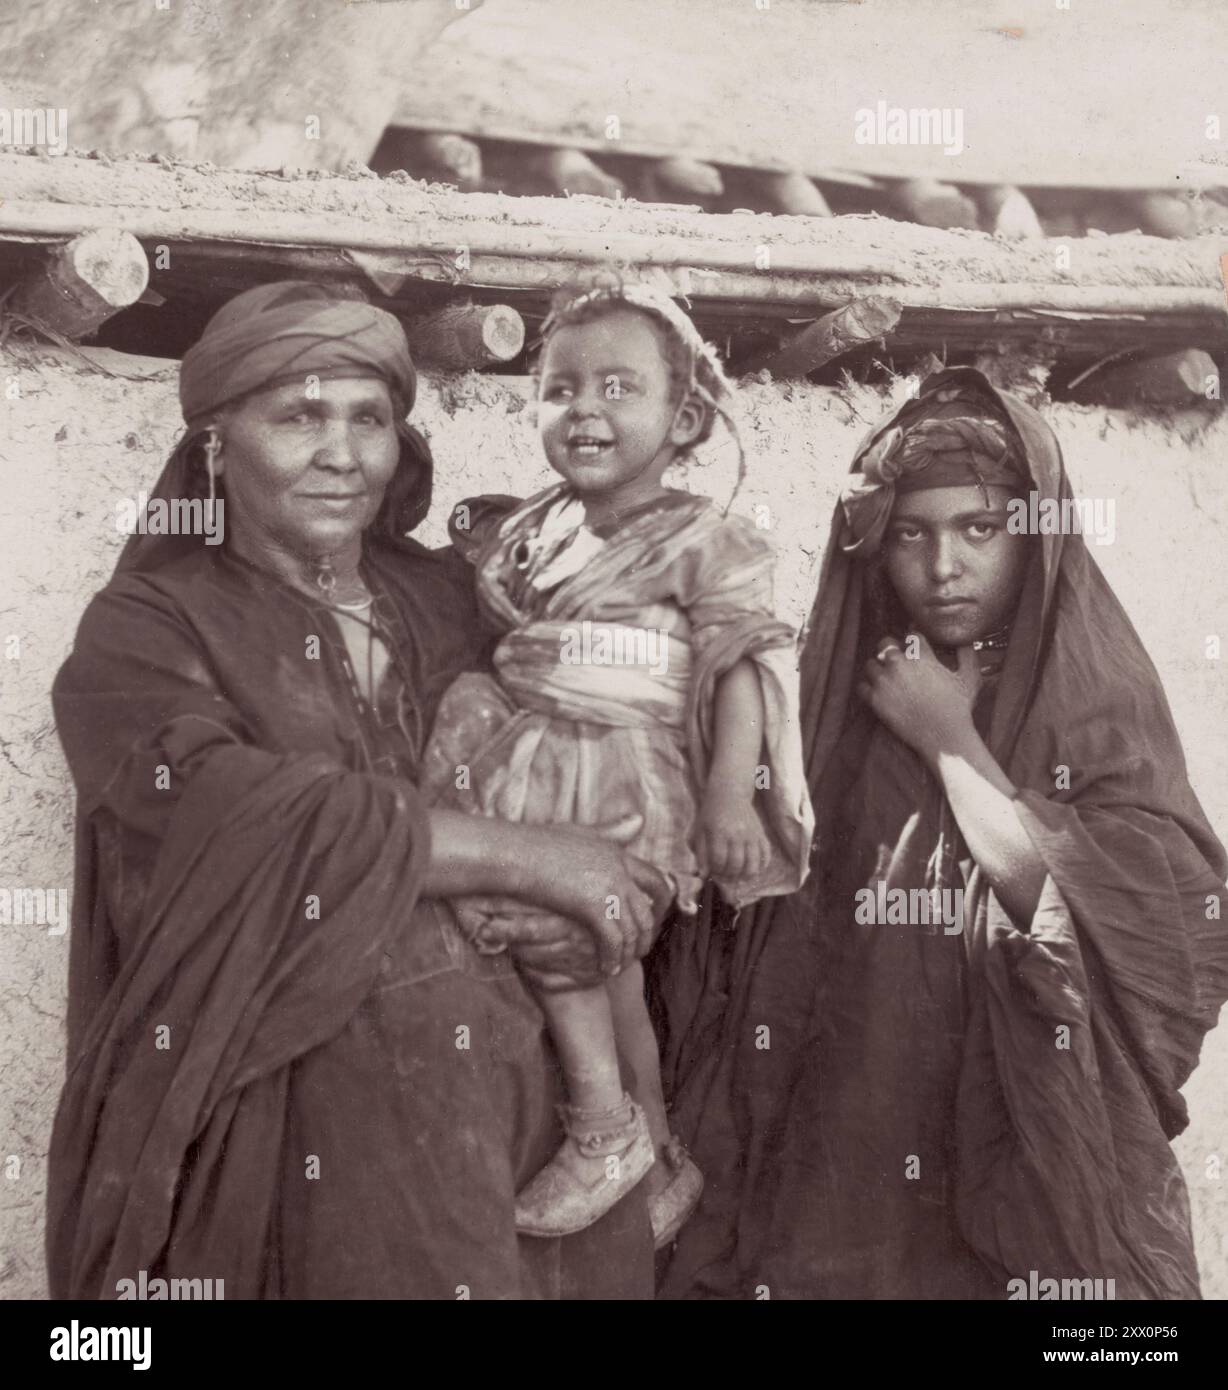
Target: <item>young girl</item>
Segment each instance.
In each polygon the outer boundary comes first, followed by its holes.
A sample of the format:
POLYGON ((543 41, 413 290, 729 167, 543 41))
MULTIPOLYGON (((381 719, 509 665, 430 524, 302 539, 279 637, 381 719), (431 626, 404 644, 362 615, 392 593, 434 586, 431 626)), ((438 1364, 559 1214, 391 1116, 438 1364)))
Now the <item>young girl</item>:
MULTIPOLYGON (((734 906, 795 889, 805 878, 812 819, 801 763, 794 633, 771 613, 771 551, 760 530, 703 499, 663 486, 664 471, 709 437, 718 413, 736 439, 729 413, 732 391, 711 349, 670 299, 638 286, 575 293, 556 306, 543 329, 538 416, 543 449, 562 482, 497 517, 488 503, 461 504, 453 518, 453 539, 475 565, 480 603, 504 634, 493 657, 498 676, 463 675, 444 696, 425 762, 426 787, 440 804, 517 821, 591 826, 629 820, 638 829, 628 848, 669 876, 680 910, 693 913, 704 873, 710 873, 734 906)), ((657 1246, 669 1241, 697 1203, 702 1178, 669 1130, 639 963, 601 987, 539 994, 567 1083, 566 1142, 517 1198, 517 1229, 541 1237, 567 1234, 589 1226, 646 1176, 657 1246), (631 1099, 619 1071, 620 1056, 633 1074, 631 1099)))
POLYGON ((671 1079, 678 1120, 721 1193, 683 1235, 660 1295, 732 1299, 763 1283, 775 1299, 1006 1299, 1051 1269, 1075 1279, 1115 1279, 1117 1298, 1197 1299, 1198 1281, 1185 1187, 1170 1141, 1188 1120, 1181 1090, 1228 991, 1228 935, 1223 918, 1225 854, 1196 800, 1160 679, 1082 535, 1018 531, 1019 504, 1042 515, 1073 495, 1056 436, 1042 415, 965 366, 933 374, 861 446, 835 514, 801 667, 806 764, 819 827, 809 883, 794 898, 766 901, 739 929, 739 960, 719 974, 702 970, 721 950, 697 922, 690 953, 700 972, 662 971, 673 1046, 690 1064, 671 1079), (772 1066, 765 1070, 752 1042, 757 1027, 772 1030, 772 1066), (704 1053, 677 1039, 685 1017, 704 1053))

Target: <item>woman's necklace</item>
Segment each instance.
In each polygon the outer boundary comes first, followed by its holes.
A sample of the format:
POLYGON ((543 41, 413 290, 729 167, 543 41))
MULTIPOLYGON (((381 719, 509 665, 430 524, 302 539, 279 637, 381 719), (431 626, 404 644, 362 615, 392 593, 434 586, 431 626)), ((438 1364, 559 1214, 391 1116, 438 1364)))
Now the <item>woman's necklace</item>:
POLYGON ((315 577, 315 582, 321 591, 325 602, 328 606, 346 612, 360 612, 370 608, 373 602, 373 595, 367 591, 360 577, 356 573, 355 578, 359 596, 353 599, 343 599, 337 592, 337 577, 330 558, 325 556, 319 565, 315 577))
MULTIPOLYGON (((337 577, 329 556, 304 566, 305 576, 324 607, 335 612, 341 639, 340 661, 357 704, 373 719, 381 739, 388 738, 388 727, 396 727, 404 752, 381 753, 379 747, 372 749, 364 742, 371 766, 392 769, 402 766, 397 760, 403 758, 413 767, 424 741, 423 716, 414 694, 419 676, 420 656, 413 636, 383 590, 372 592, 359 574, 355 576, 361 597, 337 598, 337 577), (397 690, 384 690, 388 700, 379 699, 389 665, 398 672, 397 690), (358 640, 358 628, 365 629, 365 641, 358 640), (365 684, 357 675, 365 667, 365 684)), ((303 588, 294 586, 301 597, 303 588)))
POLYGON ((369 594, 363 599, 348 603, 335 600, 329 601, 328 606, 346 612, 359 612, 370 608, 374 601, 373 596, 369 594))
MULTIPOLYGON (((347 624, 356 624, 365 630, 365 683, 362 687, 362 693, 367 703, 373 706, 377 703, 375 647, 377 636, 372 614, 363 617, 374 607, 374 595, 368 591, 359 574, 355 571, 354 580, 358 595, 354 598, 343 598, 338 595, 337 576, 330 557, 325 555, 319 563, 315 579, 326 607, 345 617, 347 624)), ((352 661, 357 661, 360 654, 348 633, 343 630, 342 634, 345 646, 352 661)))
POLYGON ((361 608, 372 608, 374 601, 373 596, 364 604, 330 605, 337 615, 343 641, 358 691, 369 708, 378 713, 379 703, 378 695, 379 685, 392 655, 391 646, 378 624, 376 611, 367 616, 361 612, 361 608), (365 666, 365 682, 359 679, 357 671, 365 666))

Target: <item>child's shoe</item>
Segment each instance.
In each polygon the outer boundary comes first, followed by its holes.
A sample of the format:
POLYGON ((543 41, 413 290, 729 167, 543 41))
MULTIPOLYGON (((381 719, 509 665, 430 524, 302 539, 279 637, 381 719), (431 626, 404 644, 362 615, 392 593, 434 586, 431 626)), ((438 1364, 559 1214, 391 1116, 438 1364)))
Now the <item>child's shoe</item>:
POLYGON ((649 1172, 655 1161, 654 1148, 643 1109, 624 1094, 623 1104, 610 1111, 586 1111, 565 1105, 560 1108, 568 1137, 552 1159, 518 1194, 515 1207, 516 1229, 522 1234, 541 1237, 555 1237, 572 1234, 588 1227, 606 1213, 649 1172), (618 1158, 617 1166, 608 1164, 611 1157, 618 1158))
POLYGON ((665 1161, 674 1174, 667 1186, 649 1200, 649 1210, 655 1250, 660 1250, 673 1241, 698 1204, 704 1183, 703 1175, 676 1136, 672 1136, 664 1151, 665 1161))

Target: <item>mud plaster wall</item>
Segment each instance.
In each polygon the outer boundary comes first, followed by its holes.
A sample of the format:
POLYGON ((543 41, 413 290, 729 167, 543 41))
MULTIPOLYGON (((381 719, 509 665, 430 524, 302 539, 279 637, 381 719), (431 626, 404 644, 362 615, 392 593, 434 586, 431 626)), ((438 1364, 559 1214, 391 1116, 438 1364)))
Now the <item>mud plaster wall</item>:
MULTIPOLYGON (((12 349, 0 357, 0 544, 4 592, 0 600, 0 887, 71 888, 72 791, 52 723, 48 691, 87 600, 107 579, 122 541, 115 527, 116 502, 151 486, 178 428, 173 368, 139 359, 111 357, 126 375, 111 378, 63 354, 12 349), (8 636, 20 637, 20 658, 2 659, 8 636)), ((1224 526, 1228 523, 1228 416, 1145 422, 1097 409, 1057 405, 1049 409, 1078 493, 1116 501, 1117 540, 1094 550, 1159 667, 1185 742, 1194 783, 1220 835, 1228 838, 1228 663, 1205 655, 1208 635, 1228 640, 1228 574, 1223 561, 1224 526)), ((42 1237, 46 1147, 63 1068, 63 1015, 68 936, 51 937, 45 927, 8 925, 0 934, 0 1298, 44 1296, 42 1237)), ((799 622, 809 605, 835 490, 856 443, 887 402, 872 390, 752 384, 743 390, 750 477, 735 508, 769 523, 780 552, 778 599, 784 616, 799 622)), ((520 384, 474 376, 425 382, 416 419, 429 431, 437 460, 436 503, 422 538, 439 543, 449 504, 476 491, 527 492, 548 482, 520 384)), ((1228 1159, 1228 1028, 1213 1034, 1187 1093, 1194 1119, 1177 1146, 1188 1179, 1206 1296, 1228 1297, 1228 1178, 1215 1180, 1213 1156, 1228 1159)), ((732 452, 713 443, 706 465, 691 467, 689 484, 724 498, 733 480, 732 452)))

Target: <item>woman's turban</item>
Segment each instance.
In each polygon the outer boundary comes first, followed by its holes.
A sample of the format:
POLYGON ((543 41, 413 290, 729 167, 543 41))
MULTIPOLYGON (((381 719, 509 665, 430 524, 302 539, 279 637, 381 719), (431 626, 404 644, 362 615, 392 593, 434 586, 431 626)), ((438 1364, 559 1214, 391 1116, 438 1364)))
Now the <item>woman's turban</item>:
POLYGON ((942 487, 979 485, 989 506, 987 487, 995 485, 1018 489, 1028 477, 1008 423, 976 393, 963 385, 940 389, 899 412, 887 429, 878 428, 859 452, 840 499, 849 536, 842 549, 862 557, 872 556, 879 548, 897 494, 942 487))
POLYGON ((325 286, 303 281, 283 281, 256 287, 227 302, 209 321, 199 342, 186 353, 181 364, 179 390, 182 412, 189 425, 200 424, 209 413, 255 391, 314 374, 323 377, 379 377, 385 381, 403 416, 415 402, 416 378, 404 330, 394 315, 364 302, 335 298, 325 286))

